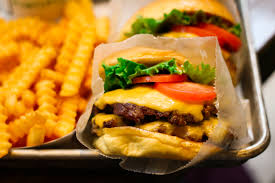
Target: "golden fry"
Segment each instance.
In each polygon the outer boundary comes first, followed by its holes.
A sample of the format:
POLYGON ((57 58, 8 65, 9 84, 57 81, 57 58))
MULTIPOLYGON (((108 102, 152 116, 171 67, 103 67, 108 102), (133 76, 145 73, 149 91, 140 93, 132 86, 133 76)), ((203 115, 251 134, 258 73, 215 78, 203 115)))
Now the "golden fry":
POLYGON ((10 142, 9 141, 10 135, 7 130, 8 127, 6 123, 7 118, 7 114, 6 116, 4 109, 5 110, 3 106, 2 106, 0 102, 0 158, 6 155, 11 147, 12 146, 10 142))
POLYGON ((23 91, 21 98, 22 96, 22 101, 26 107, 31 108, 33 108, 35 104, 35 95, 33 91, 29 90, 24 90, 26 91, 23 91))
POLYGON ((16 19, 18 20, 13 20, 8 23, 9 29, 9 30, 3 37, 5 38, 3 39, 19 40, 23 40, 27 39, 31 41, 36 42, 41 34, 46 31, 49 25, 46 22, 42 21, 38 18, 30 17, 25 17, 27 18, 16 19))
POLYGON ((29 41, 21 41, 19 44, 19 48, 20 52, 19 57, 19 61, 22 63, 30 60, 34 54, 38 52, 39 48, 33 44, 29 41))
POLYGON ((108 17, 104 16, 105 17, 96 18, 96 30, 97 44, 103 43, 107 42, 109 34, 110 26, 110 21, 108 17))
POLYGON ((56 127, 54 133, 56 137, 62 137, 72 132, 75 127, 76 123, 76 118, 78 105, 78 98, 76 97, 70 97, 72 98, 68 98, 64 99, 59 112, 59 119, 56 127))
POLYGON ((35 146, 43 144, 45 137, 45 135, 46 131, 44 126, 42 125, 37 125, 37 124, 33 126, 30 130, 27 137, 27 141, 26 145, 29 146, 35 146))
POLYGON ((18 103, 17 96, 14 94, 7 95, 6 93, 7 96, 5 96, 5 104, 4 104, 7 110, 9 115, 11 115, 16 114, 16 110, 17 111, 15 107, 16 105, 17 107, 17 101, 18 103))
POLYGON ((81 13, 81 10, 82 12, 80 5, 79 7, 79 2, 77 2, 74 0, 69 0, 65 6, 64 11, 64 16, 68 19, 73 19, 77 14, 81 13))
POLYGON ((51 64, 54 59, 56 55, 56 52, 54 48, 50 47, 45 47, 39 50, 39 51, 33 59, 33 61, 31 65, 29 65, 28 69, 27 69, 22 73, 24 73, 22 76, 11 89, 11 91, 17 95, 20 95, 22 91, 23 91, 29 88, 34 82, 42 69, 46 67, 51 64))
POLYGON ((84 112, 91 92, 91 75, 92 77, 91 59, 95 45, 106 42, 109 34, 109 20, 106 16, 96 19, 93 10, 93 3, 89 0, 68 0, 64 10, 64 15, 58 23, 49 23, 35 17, 28 17, 7 21, 0 18, 0 158, 7 154, 13 143, 17 145, 25 142, 26 136, 26 146, 33 146, 43 144, 45 139, 53 139, 64 136, 74 130, 76 123, 76 119, 77 115, 84 112))
POLYGON ((41 34, 38 40, 38 43, 41 45, 50 45, 56 47, 60 47, 63 43, 65 37, 65 33, 66 31, 63 26, 64 25, 56 25, 54 26, 53 26, 47 31, 43 34, 41 34))
POLYGON ((44 69, 41 71, 40 78, 43 80, 50 80, 54 81, 57 85, 61 85, 62 84, 64 80, 64 76, 63 74, 50 69, 44 69))
POLYGON ((13 87, 13 86, 17 84, 18 80, 20 80, 22 78, 25 71, 28 70, 29 66, 33 64, 33 57, 35 57, 37 53, 37 52, 33 50, 32 52, 28 52, 28 54, 26 54, 25 58, 27 58, 27 60, 23 62, 10 73, 7 79, 3 82, 3 86, 5 89, 9 89, 13 87))
POLYGON ((55 85, 53 81, 47 80, 43 80, 39 82, 35 85, 36 91, 38 106, 39 106, 38 111, 42 113, 47 119, 45 126, 46 126, 46 135, 49 139, 50 138, 53 136, 53 131, 56 125, 57 117, 56 115, 57 111, 56 105, 57 105, 56 93, 54 89, 55 89, 55 85))
POLYGON ((93 10, 93 5, 92 1, 88 0, 69 0, 64 9, 64 15, 67 19, 71 19, 75 17, 76 16, 83 15, 88 18, 93 18, 94 15, 93 10))
POLYGON ((87 73, 84 80, 83 87, 86 89, 91 90, 92 75, 92 68, 91 64, 89 64, 87 73))
POLYGON ((15 143, 20 139, 24 137, 35 124, 41 124, 41 125, 45 124, 46 119, 45 118, 41 113, 36 111, 34 111, 27 113, 28 114, 22 116, 18 119, 9 123, 8 126, 8 132, 9 132, 11 136, 10 138, 13 143, 15 143))
POLYGON ((79 99, 78 103, 78 107, 77 111, 80 113, 83 113, 85 111, 88 101, 86 99, 79 97, 78 101, 79 99))
POLYGON ((78 94, 80 86, 84 78, 89 62, 91 58, 94 47, 95 41, 96 41, 95 28, 94 26, 89 26, 85 32, 83 33, 75 56, 71 64, 70 65, 68 72, 66 73, 60 94, 60 96, 73 96, 78 94))
POLYGON ((9 62, 15 62, 16 60, 15 56, 16 57, 18 55, 19 51, 18 45, 13 41, 9 41, 11 42, 0 42, 0 65, 5 64, 7 64, 9 62))
POLYGON ((55 67, 55 68, 58 72, 65 73, 67 70, 71 62, 76 50, 81 32, 82 31, 81 26, 79 22, 79 18, 77 17, 76 17, 69 22, 68 32, 65 39, 64 43, 62 47, 59 55, 57 59, 57 63, 55 67))

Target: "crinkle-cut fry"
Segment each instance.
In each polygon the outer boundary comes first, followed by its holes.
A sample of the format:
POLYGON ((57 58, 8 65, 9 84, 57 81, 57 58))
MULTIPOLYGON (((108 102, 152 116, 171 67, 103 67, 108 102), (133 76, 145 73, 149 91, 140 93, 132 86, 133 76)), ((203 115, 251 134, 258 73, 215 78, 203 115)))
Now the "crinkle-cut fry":
POLYGON ((90 90, 91 89, 92 75, 92 65, 89 65, 88 68, 87 74, 86 74, 83 85, 85 89, 89 89, 90 90))
POLYGON ((22 78, 24 73, 30 68, 28 67, 34 63, 34 62, 33 58, 36 57, 37 54, 39 50, 36 50, 36 49, 29 52, 25 55, 25 58, 27 58, 27 60, 23 62, 17 67, 12 71, 7 80, 3 82, 3 87, 7 89, 9 89, 16 85, 18 81, 22 78))
POLYGON ((16 95, 11 93, 8 93, 7 95, 6 93, 5 106, 8 112, 8 114, 13 116, 18 117, 26 113, 28 110, 22 101, 19 101, 16 95))
POLYGON ((92 1, 88 0, 69 0, 66 4, 66 5, 64 9, 64 15, 67 19, 71 19, 75 17, 76 16, 80 15, 84 15, 89 18, 89 17, 94 16, 93 13, 93 5, 92 1))
POLYGON ((5 109, 0 102, 0 158, 8 154, 8 152, 12 145, 9 141, 10 135, 7 130, 8 127, 6 123, 7 118, 8 118, 6 114, 5 109))
POLYGON ((22 97, 22 101, 26 107, 33 109, 34 105, 35 105, 36 101, 35 102, 36 97, 33 91, 28 89, 28 90, 23 91, 22 94, 21 99, 22 97))
POLYGON ((110 28, 110 21, 108 17, 107 16, 103 16, 103 17, 96 18, 96 30, 97 44, 104 43, 106 43, 108 39, 110 28))
POLYGON ((79 7, 79 2, 77 2, 74 0, 69 0, 66 4, 64 10, 64 16, 68 19, 72 19, 82 11, 80 5, 79 7))
POLYGON ((54 71, 55 70, 48 69, 44 69, 41 71, 40 78, 42 80, 50 80, 54 81, 57 85, 61 85, 63 83, 64 79, 64 75, 62 73, 54 71))
POLYGON ((49 138, 53 137, 53 132, 56 125, 57 119, 56 112, 57 114, 57 109, 56 107, 57 103, 55 87, 56 87, 53 81, 49 80, 42 80, 38 82, 35 87, 36 91, 37 101, 39 108, 38 106, 38 111, 42 113, 47 119, 45 126, 46 128, 46 136, 49 138))
POLYGON ((13 41, 8 41, 10 42, 0 42, 0 64, 5 64, 7 62, 11 62, 11 61, 15 62, 16 58, 16 57, 18 54, 19 53, 19 49, 17 43, 13 41), (11 60, 12 59, 14 60, 11 60))
POLYGON ((55 136, 58 137, 62 137, 68 134, 74 130, 76 123, 76 119, 78 104, 78 97, 65 98, 60 108, 59 115, 59 119, 56 127, 54 131, 55 136))
POLYGON ((50 28, 43 34, 41 34, 38 40, 38 43, 41 45, 50 45, 56 47, 60 47, 63 43, 65 36, 65 32, 66 32, 63 26, 58 24, 59 25, 55 25, 50 28))
POLYGON ((70 65, 69 69, 65 76, 64 81, 64 82, 61 89, 60 96, 67 96, 65 97, 77 95, 79 91, 80 86, 83 80, 87 70, 88 65, 92 55, 92 53, 94 49, 94 45, 96 40, 95 31, 95 27, 91 24, 82 35, 76 54, 71 64, 70 65))
POLYGON ((58 72, 65 73, 67 70, 72 60, 73 56, 75 53, 79 40, 79 38, 81 35, 82 30, 83 26, 82 26, 80 21, 80 17, 76 17, 71 20, 70 21, 68 27, 68 31, 59 55, 57 59, 57 62, 55 68, 58 72))
POLYGON ((8 37, 9 39, 20 40, 30 40, 34 42, 37 42, 38 39, 41 34, 46 31, 49 26, 46 22, 43 21, 38 18, 34 17, 25 17, 27 18, 16 19, 18 20, 13 20, 8 23, 9 25, 9 32, 3 37, 8 37))
POLYGON ((31 146, 37 146, 43 144, 44 142, 46 131, 44 126, 42 125, 35 124, 29 131, 28 136, 27 134, 27 138, 26 145, 30 147, 31 146))
POLYGON ((3 86, 4 81, 6 81, 7 80, 9 76, 9 72, 7 71, 2 71, 1 69, 0 74, 0 88, 2 84, 3 86))
POLYGON ((32 111, 20 117, 20 118, 13 121, 8 124, 8 132, 9 132, 11 136, 10 138, 13 143, 15 143, 20 139, 27 135, 29 131, 35 124, 39 124, 44 125, 46 121, 46 118, 38 111, 32 111))
POLYGON ((79 97, 78 102, 78 108, 77 110, 79 113, 83 113, 85 110, 88 102, 85 98, 79 97))
POLYGON ((18 95, 20 95, 22 91, 23 91, 29 88, 34 82, 37 78, 41 71, 43 69, 52 63, 53 62, 56 55, 56 50, 52 47, 44 47, 40 49, 33 59, 33 61, 31 65, 29 65, 28 69, 25 70, 22 76, 11 89, 12 92, 18 95))
POLYGON ((34 54, 38 52, 39 48, 33 44, 29 41, 21 41, 19 44, 19 51, 20 49, 19 57, 19 61, 22 63, 27 61, 31 59, 28 58, 31 58, 34 54))
POLYGON ((94 19, 95 17, 93 10, 94 5, 92 1, 88 0, 79 0, 79 4, 81 8, 83 13, 84 13, 86 17, 94 19))
POLYGON ((57 110, 55 106, 57 102, 56 98, 55 85, 53 81, 49 80, 42 80, 38 82, 35 87, 36 91, 37 101, 39 107, 39 111, 44 113, 44 112, 56 114, 57 110))

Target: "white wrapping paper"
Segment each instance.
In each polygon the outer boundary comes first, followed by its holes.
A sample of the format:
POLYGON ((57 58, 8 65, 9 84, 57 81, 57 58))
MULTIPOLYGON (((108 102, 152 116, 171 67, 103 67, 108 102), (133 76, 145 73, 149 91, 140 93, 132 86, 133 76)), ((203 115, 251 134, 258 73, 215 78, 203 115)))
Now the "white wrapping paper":
MULTIPOLYGON (((111 16, 110 15, 111 21, 111 29, 110 33, 109 42, 116 42, 118 39, 119 41, 120 31, 131 17, 140 9, 152 2, 155 0, 111 0, 110 4, 110 8, 111 16)), ((244 38, 244 28, 241 24, 242 30, 241 37, 243 44, 242 48, 236 53, 233 54, 231 59, 235 64, 237 68, 236 77, 237 75, 237 80, 239 80, 243 66, 247 60, 247 56, 245 51, 242 50, 244 50, 244 46, 246 45, 243 38, 244 38)), ((232 14, 236 22, 240 22, 240 16, 238 12, 237 6, 234 0, 218 0, 223 4, 227 7, 227 8, 232 14)))
POLYGON ((230 125, 229 127, 236 138, 233 140, 231 148, 235 149, 248 142, 249 138, 248 139, 246 124, 247 124, 245 111, 233 87, 229 72, 223 59, 220 48, 215 37, 199 38, 182 38, 178 39, 159 37, 155 37, 151 35, 136 35, 122 42, 106 44, 102 44, 96 48, 94 56, 92 86, 93 96, 84 114, 80 118, 76 130, 78 140, 87 147, 93 149, 92 141, 96 137, 91 134, 91 122, 88 121, 91 113, 93 103, 104 93, 104 82, 99 76, 99 71, 98 69, 103 59, 113 53, 118 51, 138 46, 177 51, 185 56, 191 63, 198 64, 203 62, 212 66, 216 66, 216 86, 217 98, 218 118, 219 122, 213 134, 206 143, 205 142, 197 156, 191 162, 186 162, 171 160, 141 158, 109 157, 110 158, 122 158, 120 165, 125 169, 137 172, 162 175, 172 173, 185 168, 192 166, 213 154, 228 147, 228 142, 220 139, 218 134, 222 131, 225 123, 230 125))

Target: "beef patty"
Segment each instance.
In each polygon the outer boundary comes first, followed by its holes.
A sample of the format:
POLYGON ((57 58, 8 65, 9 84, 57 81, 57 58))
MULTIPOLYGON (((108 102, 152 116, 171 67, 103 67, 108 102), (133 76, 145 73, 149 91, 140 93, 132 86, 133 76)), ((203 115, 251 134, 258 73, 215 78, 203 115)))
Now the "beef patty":
MULTIPOLYGON (((103 112, 108 114, 115 114, 121 116, 126 121, 130 124, 132 124, 131 123, 135 125, 153 121, 160 120, 169 122, 174 125, 181 126, 185 125, 189 123, 195 123, 194 117, 193 115, 188 113, 186 114, 180 114, 176 111, 164 112, 160 112, 156 110, 143 106, 139 106, 134 104, 126 103, 125 104, 119 103, 115 103, 117 104, 107 105, 103 111, 96 108, 95 107, 93 111, 94 115, 99 112, 103 112)), ((205 104, 202 113, 204 117, 203 121, 204 120, 208 119, 212 116, 216 116, 217 112, 217 110, 214 104, 205 104)))

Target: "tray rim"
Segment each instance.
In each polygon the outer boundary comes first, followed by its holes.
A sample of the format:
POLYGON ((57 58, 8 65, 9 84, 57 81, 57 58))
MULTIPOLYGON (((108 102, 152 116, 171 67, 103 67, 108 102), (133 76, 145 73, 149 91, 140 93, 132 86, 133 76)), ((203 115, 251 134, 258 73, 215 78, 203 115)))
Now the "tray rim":
MULTIPOLYGON (((240 11, 242 23, 245 28, 245 35, 247 43, 247 49, 251 65, 256 67, 252 67, 252 75, 254 82, 254 88, 256 95, 258 103, 259 109, 259 113, 263 135, 253 144, 242 149, 236 150, 227 151, 221 152, 208 160, 226 160, 245 161, 258 155, 262 153, 268 146, 270 142, 270 134, 268 122, 267 117, 265 112, 265 108, 261 88, 261 82, 255 50, 253 46, 252 35, 250 31, 248 4, 248 0, 236 0, 238 5, 239 13, 240 11)), ((43 149, 21 148, 14 148, 10 150, 10 154, 3 158, 5 159, 62 159, 104 159, 107 158, 103 156, 95 149, 91 150, 87 149, 43 149)), ((71 136, 74 135, 75 131, 69 135, 71 136)))

